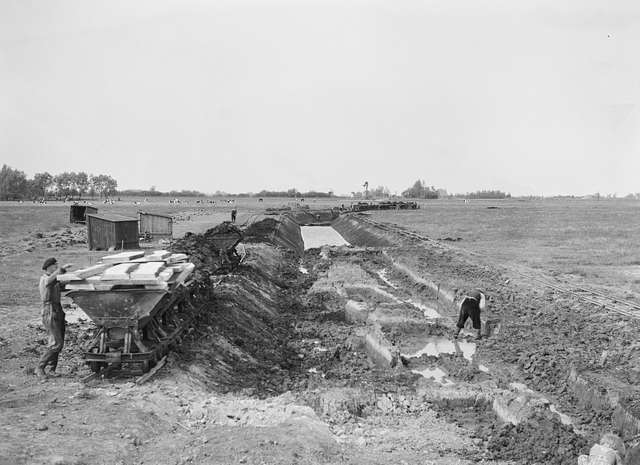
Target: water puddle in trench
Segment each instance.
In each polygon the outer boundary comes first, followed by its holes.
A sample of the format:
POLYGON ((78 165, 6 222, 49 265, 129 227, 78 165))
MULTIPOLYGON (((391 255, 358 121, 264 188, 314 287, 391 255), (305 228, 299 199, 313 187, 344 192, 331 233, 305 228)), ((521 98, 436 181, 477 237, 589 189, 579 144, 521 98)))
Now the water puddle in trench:
POLYGON ((432 379, 441 384, 446 385, 453 385, 453 382, 445 379, 446 374, 441 368, 435 367, 437 368, 433 368, 417 369, 412 370, 411 369, 412 373, 418 374, 428 379, 432 379))
POLYGON ((332 226, 300 226, 301 233, 304 243, 305 250, 315 248, 319 248, 326 245, 329 246, 335 246, 350 245, 332 226))
MULTIPOLYGON (((400 299, 388 293, 385 293, 391 298, 399 302, 407 303, 422 311, 425 317, 431 319, 441 318, 441 314, 436 310, 421 303, 412 299, 400 299)), ((390 281, 387 275, 388 272, 386 268, 384 268, 376 272, 376 273, 381 280, 386 284, 393 289, 398 289, 397 285, 390 281)))
POLYGON ((366 284, 345 284, 345 288, 357 291, 358 290, 365 290, 373 292, 391 301, 398 303, 403 303, 405 302, 394 295, 388 292, 376 285, 366 284))
POLYGON ((461 353, 466 360, 471 361, 476 350, 476 343, 463 341, 453 341, 444 337, 429 337, 424 347, 416 352, 411 354, 404 354, 402 355, 408 358, 417 358, 423 355, 433 356, 437 357, 441 354, 452 354, 461 353))

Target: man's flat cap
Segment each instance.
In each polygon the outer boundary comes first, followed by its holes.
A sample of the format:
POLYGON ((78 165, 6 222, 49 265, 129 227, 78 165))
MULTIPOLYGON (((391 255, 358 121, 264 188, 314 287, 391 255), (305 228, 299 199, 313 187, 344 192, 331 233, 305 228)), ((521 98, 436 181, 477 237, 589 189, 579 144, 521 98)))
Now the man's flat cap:
POLYGON ((48 267, 57 263, 57 260, 54 258, 49 258, 45 260, 42 267, 43 270, 46 270, 48 267))

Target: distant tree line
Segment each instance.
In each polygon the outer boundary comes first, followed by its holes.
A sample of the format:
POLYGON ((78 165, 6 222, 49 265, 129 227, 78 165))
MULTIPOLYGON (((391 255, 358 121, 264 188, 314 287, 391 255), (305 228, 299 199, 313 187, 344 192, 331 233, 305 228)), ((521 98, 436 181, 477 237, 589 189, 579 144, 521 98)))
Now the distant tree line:
POLYGON ((387 198, 391 196, 390 191, 388 187, 381 185, 369 191, 369 193, 372 197, 379 198, 387 198))
POLYGON ((440 198, 440 191, 433 186, 428 186, 424 180, 416 180, 412 186, 402 192, 402 196, 407 198, 424 199, 436 199, 440 198))
POLYGON ((0 200, 18 200, 55 197, 60 198, 81 198, 85 195, 105 197, 117 194, 117 181, 109 175, 100 174, 98 175, 88 174, 84 172, 65 172, 55 175, 45 172, 35 174, 32 178, 28 178, 24 172, 10 167, 4 164, 0 171, 0 200))
POLYGON ((206 194, 196 190, 181 190, 161 191, 157 190, 155 186, 152 186, 148 189, 127 189, 118 191, 118 195, 133 197, 206 197, 206 194))
POLYGON ((402 196, 407 198, 428 199, 451 198, 451 197, 473 199, 502 199, 511 198, 511 194, 503 192, 499 190, 483 190, 462 194, 457 194, 449 195, 446 189, 438 188, 429 185, 423 180, 416 180, 412 186, 402 192, 402 196))
POLYGON ((502 199, 511 198, 511 194, 503 192, 499 190, 482 190, 478 191, 464 194, 455 194, 455 197, 461 198, 474 199, 502 199))
POLYGON ((333 191, 321 192, 323 191, 311 191, 303 192, 299 191, 295 188, 292 188, 285 191, 280 191, 262 190, 256 193, 243 193, 230 196, 241 197, 248 197, 271 198, 277 197, 284 198, 327 198, 334 197, 333 191))

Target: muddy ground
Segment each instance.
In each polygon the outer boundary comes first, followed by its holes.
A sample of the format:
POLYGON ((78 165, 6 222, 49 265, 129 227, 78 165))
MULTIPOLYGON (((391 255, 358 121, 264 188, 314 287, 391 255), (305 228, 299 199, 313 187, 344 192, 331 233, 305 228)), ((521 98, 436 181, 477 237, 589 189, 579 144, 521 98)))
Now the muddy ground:
MULTIPOLYGON (((232 272, 211 280, 205 259, 200 264, 199 285, 194 291, 197 313, 185 339, 170 355, 167 365, 146 384, 136 385, 130 377, 79 381, 91 372, 83 365, 79 344, 89 338, 94 326, 68 303, 68 342, 61 356, 61 376, 40 382, 32 374, 45 340, 32 295, 36 286, 12 294, 1 312, 5 322, 0 329, 0 463, 141 464, 229 463, 464 464, 468 463, 573 464, 604 432, 615 428, 610 407, 585 405, 566 383, 571 368, 624 394, 621 403, 636 411, 635 325, 536 287, 489 264, 477 263, 456 248, 435 248, 402 240, 392 247, 321 247, 301 255, 274 244, 272 227, 256 228, 248 248, 248 259, 232 272), (424 278, 436 278, 452 290, 481 286, 489 295, 490 337, 476 342, 466 330, 458 343, 451 341, 455 313, 397 264, 424 278)), ((70 243, 57 252, 64 258, 83 258, 82 244, 70 243)), ((34 260, 50 252, 34 241, 34 260)), ((23 258, 11 256, 8 263, 17 263, 23 258)), ((634 438, 625 437, 630 447, 634 438)))

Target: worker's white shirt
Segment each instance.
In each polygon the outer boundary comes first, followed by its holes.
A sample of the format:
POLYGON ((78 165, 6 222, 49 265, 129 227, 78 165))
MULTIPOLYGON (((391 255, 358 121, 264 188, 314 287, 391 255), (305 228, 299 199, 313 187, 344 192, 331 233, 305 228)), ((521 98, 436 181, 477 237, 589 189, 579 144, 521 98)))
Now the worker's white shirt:
POLYGON ((486 299, 484 294, 482 293, 481 292, 481 297, 479 305, 480 310, 483 311, 485 310, 486 306, 486 299))
MULTIPOLYGON (((480 297, 479 307, 481 311, 484 311, 486 307, 486 299, 484 293, 481 293, 481 299, 480 297)), ((462 305, 467 298, 471 299, 471 297, 467 296, 463 296, 459 303, 458 308, 458 310, 460 310, 462 305)))

